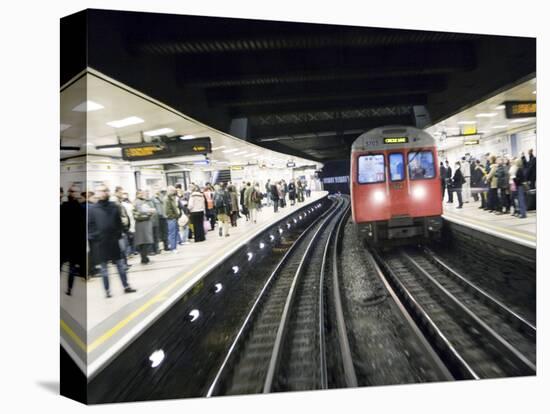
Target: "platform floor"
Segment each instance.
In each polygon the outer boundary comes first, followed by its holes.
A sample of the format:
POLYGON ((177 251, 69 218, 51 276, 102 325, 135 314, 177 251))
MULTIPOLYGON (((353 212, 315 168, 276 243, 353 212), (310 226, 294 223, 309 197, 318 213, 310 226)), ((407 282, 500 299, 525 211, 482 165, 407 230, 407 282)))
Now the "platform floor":
POLYGON ((521 219, 509 214, 498 215, 479 208, 481 202, 474 202, 472 198, 469 203, 464 203, 462 209, 457 209, 457 201, 453 204, 443 203, 444 209, 443 217, 448 220, 513 242, 535 249, 536 247, 536 211, 527 211, 527 218, 521 219))
POLYGON ((101 278, 92 278, 89 282, 77 277, 71 297, 64 294, 67 284, 67 271, 62 272, 60 286, 61 308, 61 335, 63 345, 84 371, 87 364, 87 374, 90 376, 129 342, 171 304, 180 297, 197 281, 228 256, 271 224, 295 211, 324 197, 327 192, 311 192, 311 197, 300 203, 280 209, 278 213, 274 213, 272 207, 264 207, 258 215, 257 223, 248 222, 243 218, 238 220, 238 226, 230 228, 230 237, 219 238, 217 229, 206 234, 206 241, 179 246, 176 253, 166 252, 150 257, 151 261, 148 265, 142 265, 138 256, 131 257, 128 262, 132 265, 128 273, 128 280, 131 286, 137 289, 137 293, 125 294, 115 267, 110 265, 109 272, 112 298, 106 299, 101 278))

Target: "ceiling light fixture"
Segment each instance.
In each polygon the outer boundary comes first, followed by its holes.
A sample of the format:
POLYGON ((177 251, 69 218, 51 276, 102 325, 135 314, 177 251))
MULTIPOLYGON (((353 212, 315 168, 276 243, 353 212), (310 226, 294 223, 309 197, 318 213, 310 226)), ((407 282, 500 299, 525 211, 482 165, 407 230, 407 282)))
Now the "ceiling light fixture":
POLYGON ((480 113, 475 115, 477 118, 492 117, 499 115, 496 113, 480 113))
POLYGON ((495 129, 500 129, 505 128, 508 126, 506 125, 497 125, 493 126, 490 128, 495 129))
POLYGON ((520 119, 515 119, 509 122, 514 123, 523 123, 528 122, 531 120, 528 118, 518 118, 520 119))
POLYGON ((469 124, 474 124, 478 122, 476 121, 459 121, 456 123, 460 125, 469 124))
POLYGON ((145 122, 144 120, 140 118, 135 116, 131 116, 126 118, 109 122, 107 122, 107 125, 112 127, 115 128, 122 128, 127 126, 139 124, 145 122))
POLYGON ((500 110, 505 109, 505 105, 499 105, 495 107, 495 109, 500 110))
POLYGON ((90 112, 102 109, 104 108, 104 106, 95 102, 88 100, 86 101, 81 103, 73 108, 72 110, 78 112, 90 112))
POLYGON ((157 136, 164 135, 174 132, 174 130, 170 128, 162 128, 160 129, 159 129, 147 131, 144 132, 144 135, 152 137, 157 136))
POLYGON ((193 135, 184 135, 179 137, 181 141, 182 140, 189 140, 197 138, 193 135))
POLYGON ((225 145, 221 145, 223 146, 220 146, 212 148, 212 151, 222 149, 227 147, 225 145))

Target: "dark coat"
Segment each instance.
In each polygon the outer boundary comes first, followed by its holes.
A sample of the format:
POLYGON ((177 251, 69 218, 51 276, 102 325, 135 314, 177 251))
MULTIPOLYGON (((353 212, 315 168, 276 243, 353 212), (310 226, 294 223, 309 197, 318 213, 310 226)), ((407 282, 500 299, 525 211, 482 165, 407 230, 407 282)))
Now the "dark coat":
POLYGON ((484 187, 483 176, 484 178, 484 170, 483 168, 480 164, 479 167, 474 168, 474 169, 471 175, 471 183, 472 187, 484 187))
POLYGON ((279 193, 276 185, 275 184, 271 184, 271 188, 270 189, 272 200, 279 200, 279 193))
MULTIPOLYGON (((145 220, 140 220, 136 219, 135 225, 134 244, 136 246, 147 244, 151 244, 154 242, 153 237, 153 219, 152 221, 153 214, 150 214, 149 219, 145 220)), ((139 212, 143 212, 149 209, 154 209, 151 205, 148 200, 137 199, 135 202, 135 209, 139 212)), ((135 217, 139 217, 136 214, 135 217)))
POLYGON ((295 184, 291 182, 291 183, 288 184, 288 190, 289 198, 290 200, 294 200, 296 195, 296 188, 295 184))
POLYGON ((123 228, 119 208, 115 203, 108 201, 99 201, 98 203, 91 205, 88 210, 88 241, 89 239, 92 255, 92 263, 97 264, 107 262, 113 260, 115 261, 121 258, 121 252, 119 246, 119 240, 122 236, 123 228))
POLYGON ((452 183, 454 188, 462 188, 463 183, 464 185, 465 180, 460 168, 456 168, 455 172, 452 179, 452 183))

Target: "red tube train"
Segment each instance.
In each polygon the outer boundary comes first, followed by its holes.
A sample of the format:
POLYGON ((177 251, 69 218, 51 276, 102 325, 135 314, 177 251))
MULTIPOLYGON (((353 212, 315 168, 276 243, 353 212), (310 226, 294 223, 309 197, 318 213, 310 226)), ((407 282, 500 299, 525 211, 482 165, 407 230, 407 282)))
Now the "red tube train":
POLYGON ((441 231, 442 197, 441 181, 435 141, 431 135, 417 128, 412 127, 390 126, 373 129, 359 136, 352 144, 350 186, 352 213, 352 218, 367 241, 373 244, 389 244, 417 238, 428 239, 438 239, 441 231))

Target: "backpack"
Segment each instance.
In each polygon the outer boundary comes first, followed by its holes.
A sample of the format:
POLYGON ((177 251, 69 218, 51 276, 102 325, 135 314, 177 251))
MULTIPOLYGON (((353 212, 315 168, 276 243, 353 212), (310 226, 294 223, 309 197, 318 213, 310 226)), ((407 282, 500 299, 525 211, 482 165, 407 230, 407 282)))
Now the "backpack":
POLYGON ((216 209, 220 210, 224 208, 225 207, 224 200, 224 196, 222 192, 220 191, 218 192, 216 192, 214 196, 214 205, 216 209))
POLYGON ((506 179, 506 173, 505 168, 503 165, 499 165, 497 168, 495 175, 497 179, 497 187, 500 188, 505 188, 509 185, 506 179))
POLYGON ((253 190, 250 197, 251 197, 251 201, 255 203, 258 203, 261 199, 258 194, 260 194, 255 190, 253 190))

